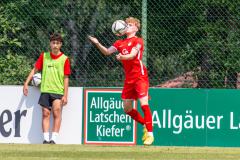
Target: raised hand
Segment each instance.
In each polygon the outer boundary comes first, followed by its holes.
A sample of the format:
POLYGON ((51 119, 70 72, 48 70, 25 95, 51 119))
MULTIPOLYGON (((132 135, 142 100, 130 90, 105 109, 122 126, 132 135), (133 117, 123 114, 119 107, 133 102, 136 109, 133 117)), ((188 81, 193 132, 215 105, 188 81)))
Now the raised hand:
POLYGON ((98 39, 94 37, 90 36, 88 36, 88 38, 92 43, 97 44, 99 43, 98 39))

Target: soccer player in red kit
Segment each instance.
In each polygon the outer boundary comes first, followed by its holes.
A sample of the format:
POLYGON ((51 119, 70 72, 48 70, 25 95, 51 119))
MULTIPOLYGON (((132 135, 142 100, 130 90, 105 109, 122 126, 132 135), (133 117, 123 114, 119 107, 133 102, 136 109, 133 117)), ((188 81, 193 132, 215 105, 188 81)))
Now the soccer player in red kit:
POLYGON ((110 55, 118 50, 119 54, 115 56, 117 60, 121 61, 124 69, 125 74, 125 78, 124 85, 121 98, 122 97, 124 104, 124 109, 125 113, 135 120, 140 123, 144 126, 144 133, 142 139, 144 145, 151 145, 154 140, 152 122, 152 116, 150 108, 148 102, 148 93, 149 83, 147 70, 142 62, 143 50, 144 50, 143 39, 136 36, 136 34, 140 28, 140 21, 136 18, 130 17, 125 20, 128 26, 124 34, 128 37, 122 40, 117 40, 111 47, 107 48, 102 45, 96 37, 89 36, 90 41, 105 55, 110 55), (141 114, 137 110, 132 107, 133 101, 139 99, 144 115, 142 118, 141 114))

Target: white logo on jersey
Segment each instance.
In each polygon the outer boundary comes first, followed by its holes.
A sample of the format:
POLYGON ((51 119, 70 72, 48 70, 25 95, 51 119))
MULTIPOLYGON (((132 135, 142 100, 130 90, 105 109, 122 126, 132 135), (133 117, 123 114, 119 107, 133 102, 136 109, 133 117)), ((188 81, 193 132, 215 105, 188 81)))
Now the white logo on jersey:
POLYGON ((132 43, 130 43, 132 42, 128 43, 128 46, 131 46, 132 43))
POLYGON ((126 49, 123 49, 122 52, 123 55, 125 55, 129 53, 126 49))

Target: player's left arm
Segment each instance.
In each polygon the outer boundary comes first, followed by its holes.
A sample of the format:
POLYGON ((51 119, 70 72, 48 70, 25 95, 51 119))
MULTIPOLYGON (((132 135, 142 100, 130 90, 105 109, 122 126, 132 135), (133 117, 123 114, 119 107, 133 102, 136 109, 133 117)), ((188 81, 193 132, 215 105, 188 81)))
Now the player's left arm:
POLYGON ((131 54, 124 55, 120 54, 116 55, 116 58, 119 60, 131 60, 132 59, 138 54, 139 50, 135 47, 133 47, 130 53, 131 54))
POLYGON ((139 43, 137 43, 132 49, 130 53, 131 54, 121 55, 123 54, 119 54, 115 57, 119 60, 130 60, 135 58, 138 53, 139 55, 139 52, 141 48, 142 45, 139 43))
POLYGON ((70 76, 66 75, 64 77, 64 94, 61 100, 62 100, 62 104, 63 106, 67 104, 68 100, 68 95, 69 81, 69 77, 70 76))
POLYGON ((64 65, 64 94, 61 100, 62 100, 62 105, 66 105, 68 101, 68 96, 69 80, 69 76, 71 73, 71 67, 69 58, 67 58, 64 65))

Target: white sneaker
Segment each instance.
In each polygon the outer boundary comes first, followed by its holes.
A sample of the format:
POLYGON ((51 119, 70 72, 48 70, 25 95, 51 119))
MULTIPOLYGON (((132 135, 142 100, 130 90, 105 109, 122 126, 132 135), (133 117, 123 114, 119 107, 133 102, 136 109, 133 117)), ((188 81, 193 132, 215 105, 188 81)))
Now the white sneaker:
POLYGON ((150 135, 147 135, 147 136, 143 143, 145 145, 151 145, 154 141, 154 137, 150 135))

